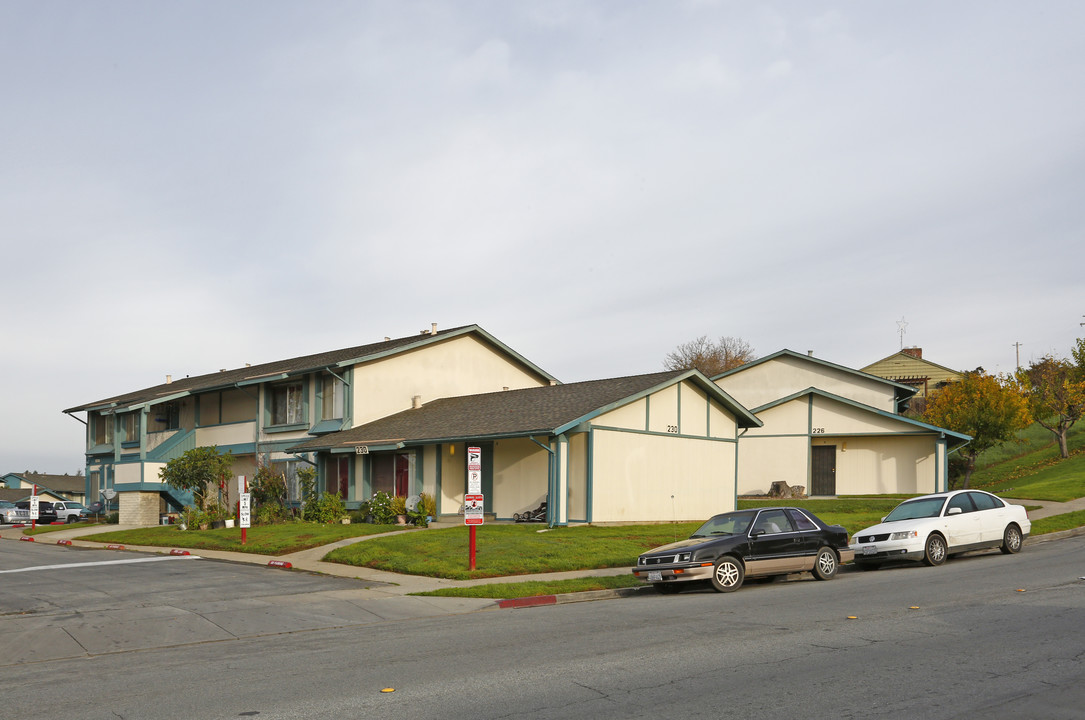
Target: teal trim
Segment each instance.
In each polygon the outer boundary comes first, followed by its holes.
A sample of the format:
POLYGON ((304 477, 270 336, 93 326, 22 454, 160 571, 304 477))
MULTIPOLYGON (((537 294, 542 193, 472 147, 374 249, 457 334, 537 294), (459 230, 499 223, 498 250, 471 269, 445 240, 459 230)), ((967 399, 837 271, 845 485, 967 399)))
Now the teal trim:
POLYGON ((676 399, 677 411, 676 426, 678 429, 678 435, 682 434, 681 425, 682 427, 682 389, 683 385, 681 382, 676 385, 676 399))
MULTIPOLYGON (((588 413, 555 429, 552 434, 559 435, 619 407, 622 407, 643 398, 650 402, 650 396, 671 385, 685 381, 693 382, 703 389, 710 398, 717 401, 735 417, 736 424, 740 427, 759 427, 764 424, 752 413, 711 381, 698 370, 690 370, 662 382, 658 385, 604 406, 588 413)), ((650 420, 650 408, 646 415, 646 420, 650 420)), ((646 429, 651 426, 646 421, 646 429)))
POLYGON ((566 436, 562 434, 557 436, 557 442, 558 446, 556 456, 558 460, 555 481, 555 492, 552 498, 555 510, 554 519, 554 526, 568 526, 568 517, 565 521, 561 521, 562 509, 566 505, 565 496, 561 491, 562 485, 561 481, 564 476, 566 489, 568 484, 569 444, 566 436), (564 459, 565 469, 562 473, 562 459, 564 459))
POLYGON ((696 440, 737 444, 737 438, 722 438, 697 435, 677 435, 672 433, 608 426, 592 426, 592 430, 603 430, 613 432, 655 436, 660 437, 691 439, 696 440))
MULTIPOLYGON (((304 431, 308 431, 309 427, 308 423, 295 423, 287 425, 267 426, 263 427, 263 432, 270 434, 278 433, 304 431)), ((303 439, 298 439, 298 441, 305 440, 303 439)))
POLYGON ((594 479, 594 429, 588 433, 586 441, 586 461, 587 465, 586 470, 586 495, 585 522, 590 523, 593 521, 594 513, 594 497, 593 493, 594 479))
POLYGON ((435 446, 436 452, 435 475, 435 512, 438 517, 442 514, 442 508, 443 460, 443 444, 438 444, 435 446))
POLYGON ((646 432, 650 430, 651 424, 650 418, 651 412, 651 397, 646 395, 645 400, 645 425, 644 429, 646 432))
POLYGON ((140 455, 141 459, 146 459, 147 453, 148 418, 149 406, 144 406, 140 414, 139 421, 139 438, 138 442, 140 450, 140 455))
MULTIPOLYGON (((320 434, 332 432, 336 432, 343 429, 343 419, 333 419, 331 420, 324 420, 319 422, 309 430, 309 433, 314 434, 320 434)), ((271 430, 266 431, 271 432, 271 430)))
MULTIPOLYGON (((359 453, 366 454, 385 451, 403 449, 406 445, 402 442, 393 442, 374 445, 354 446, 342 448, 328 448, 322 449, 322 451, 337 454, 347 453, 352 454, 357 454, 357 447, 367 447, 370 453, 359 453)), ((297 442, 295 439, 294 443, 296 446, 297 442)))

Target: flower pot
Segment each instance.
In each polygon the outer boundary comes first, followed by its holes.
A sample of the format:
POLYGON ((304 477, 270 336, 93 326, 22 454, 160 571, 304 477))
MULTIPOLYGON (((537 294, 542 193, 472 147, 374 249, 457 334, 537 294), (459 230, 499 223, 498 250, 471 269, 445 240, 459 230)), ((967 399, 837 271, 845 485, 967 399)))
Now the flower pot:
POLYGON ((397 525, 406 525, 406 515, 398 515, 396 516, 397 520, 397 525))
POLYGON ((226 526, 226 520, 216 520, 211 522, 211 529, 220 529, 226 526))
POLYGON ((225 527, 228 528, 233 528, 235 523, 234 519, 230 518, 225 520, 225 527))

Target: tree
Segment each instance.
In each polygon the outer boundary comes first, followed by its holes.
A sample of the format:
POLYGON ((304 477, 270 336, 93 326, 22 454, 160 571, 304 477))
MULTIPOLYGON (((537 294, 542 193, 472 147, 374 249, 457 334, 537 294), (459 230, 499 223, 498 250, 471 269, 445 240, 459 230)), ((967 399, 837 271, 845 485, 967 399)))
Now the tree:
POLYGON ((1054 435, 1058 443, 1061 457, 1068 458, 1067 435, 1069 430, 1085 411, 1085 370, 1082 366, 1082 361, 1085 357, 1085 349, 1080 339, 1074 353, 1077 364, 1048 355, 1018 371, 1017 378, 1034 420, 1054 435))
POLYGON ((668 354, 664 361, 664 368, 668 370, 697 369, 710 378, 754 360, 754 349, 743 339, 731 337, 722 337, 716 342, 710 341, 707 336, 702 336, 694 340, 680 345, 672 352, 668 354))
POLYGON ((972 436, 972 441, 958 451, 964 462, 964 487, 968 488, 977 457, 980 453, 1014 438, 1016 432, 1029 424, 1027 404, 1009 378, 996 378, 979 371, 965 373, 960 380, 935 391, 928 398, 923 418, 927 423, 972 436))
POLYGON ((194 448, 167 462, 166 466, 159 471, 159 479, 177 490, 192 492, 197 508, 201 510, 206 510, 207 493, 210 488, 222 488, 229 479, 233 459, 231 455, 219 453, 216 446, 194 448))

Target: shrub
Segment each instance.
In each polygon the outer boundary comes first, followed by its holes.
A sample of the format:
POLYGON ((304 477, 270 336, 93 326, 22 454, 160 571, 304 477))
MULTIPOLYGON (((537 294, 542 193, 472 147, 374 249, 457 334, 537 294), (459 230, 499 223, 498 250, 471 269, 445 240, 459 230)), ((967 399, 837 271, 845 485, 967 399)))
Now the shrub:
POLYGON ((392 514, 397 516, 406 514, 406 498, 402 496, 396 496, 391 499, 391 506, 392 514))
POLYGON ((250 486, 250 490, 254 504, 257 509, 266 505, 274 505, 280 508, 286 508, 287 492, 285 475, 281 473, 276 474, 268 465, 261 465, 258 469, 250 486))
POLYGON ((435 498, 423 492, 420 496, 419 504, 417 509, 422 512, 427 516, 436 518, 436 503, 435 498))
POLYGON ((369 502, 370 513, 373 517, 374 524, 392 524, 395 520, 395 513, 392 508, 392 498, 387 492, 381 491, 377 491, 369 502))
POLYGON ((337 522, 346 515, 345 506, 338 493, 325 493, 316 499, 310 501, 306 504, 305 519, 310 522, 321 523, 332 523, 337 522))
POLYGON ((111 512, 106 516, 105 521, 108 524, 119 524, 119 512, 111 512))
POLYGON ((254 520, 256 524, 263 525, 267 525, 281 523, 290 519, 291 515, 289 509, 272 504, 265 504, 257 507, 254 514, 254 520))

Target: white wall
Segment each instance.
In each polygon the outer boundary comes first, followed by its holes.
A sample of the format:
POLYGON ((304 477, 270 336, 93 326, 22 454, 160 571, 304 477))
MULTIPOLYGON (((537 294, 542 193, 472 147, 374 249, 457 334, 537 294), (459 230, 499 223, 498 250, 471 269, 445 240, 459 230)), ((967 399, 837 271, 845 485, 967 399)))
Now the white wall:
POLYGON ((813 387, 889 412, 895 412, 895 388, 877 378, 869 378, 824 365, 801 357, 782 356, 717 380, 718 385, 745 407, 753 409, 808 388, 813 387))

